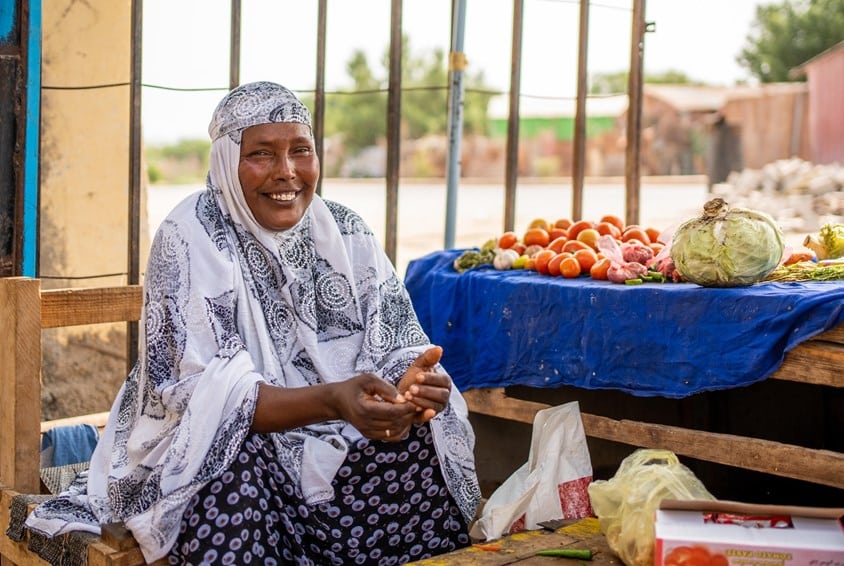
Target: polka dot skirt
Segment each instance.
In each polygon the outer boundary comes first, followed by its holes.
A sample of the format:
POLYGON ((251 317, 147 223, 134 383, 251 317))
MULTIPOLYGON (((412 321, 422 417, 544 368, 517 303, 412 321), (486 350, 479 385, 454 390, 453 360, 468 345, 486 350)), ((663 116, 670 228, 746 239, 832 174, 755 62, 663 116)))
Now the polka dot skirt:
POLYGON ((430 557, 467 546, 470 542, 466 523, 444 484, 429 426, 416 426, 402 443, 388 443, 363 439, 350 448, 347 458, 334 480, 335 499, 315 506, 305 504, 299 486, 291 484, 277 462, 274 443, 267 437, 256 433, 246 438, 235 462, 220 478, 209 483, 193 497, 183 518, 179 537, 168 558, 171 565, 190 564, 275 565, 280 564, 323 565, 366 564, 395 565, 430 557))

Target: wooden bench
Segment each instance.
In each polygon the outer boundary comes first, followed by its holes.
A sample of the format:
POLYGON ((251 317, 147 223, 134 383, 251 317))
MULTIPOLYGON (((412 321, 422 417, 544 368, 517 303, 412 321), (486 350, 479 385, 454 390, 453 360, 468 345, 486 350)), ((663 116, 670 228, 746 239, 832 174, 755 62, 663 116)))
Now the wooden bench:
MULTIPOLYGON (((0 564, 43 565, 50 564, 29 548, 28 539, 17 542, 6 536, 13 499, 22 494, 38 494, 40 490, 40 444, 42 431, 56 425, 77 423, 104 424, 105 413, 75 416, 64 420, 41 423, 41 335, 43 329, 82 325, 140 320, 143 289, 139 286, 125 286, 77 289, 42 290, 40 279, 14 277, 0 279, 0 318, 3 322, 3 331, 0 335, 0 417, 0 541, 0 564)), ((86 542, 88 564, 92 566, 132 566, 146 564, 137 543, 121 524, 104 525, 102 535, 86 542)), ((78 536, 72 532, 64 537, 78 536)))

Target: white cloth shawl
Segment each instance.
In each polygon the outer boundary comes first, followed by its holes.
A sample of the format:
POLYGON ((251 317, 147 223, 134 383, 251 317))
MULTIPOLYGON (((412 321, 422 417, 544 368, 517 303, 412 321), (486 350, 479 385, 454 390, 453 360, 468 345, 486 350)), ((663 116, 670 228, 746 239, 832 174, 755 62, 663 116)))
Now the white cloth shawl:
MULTIPOLYGON (((278 234, 259 227, 245 202, 237 176, 239 146, 226 134, 213 141, 207 190, 189 197, 172 211, 155 236, 145 280, 144 309, 138 363, 119 392, 87 476, 56 500, 38 507, 26 525, 51 537, 72 530, 99 532, 99 524, 122 520, 130 528, 149 562, 165 556, 176 540, 182 516, 191 497, 230 465, 249 431, 260 381, 291 388, 340 381, 363 372, 372 372, 396 384, 415 357, 429 346, 404 288, 378 242, 361 218, 349 209, 316 196, 300 223, 278 234)), ((359 432, 346 422, 334 421, 272 435, 285 470, 299 484, 308 502, 316 503, 333 498, 332 480, 359 432)), ((474 438, 463 397, 453 388, 450 406, 430 422, 445 480, 468 523, 480 498, 473 458, 474 438)))

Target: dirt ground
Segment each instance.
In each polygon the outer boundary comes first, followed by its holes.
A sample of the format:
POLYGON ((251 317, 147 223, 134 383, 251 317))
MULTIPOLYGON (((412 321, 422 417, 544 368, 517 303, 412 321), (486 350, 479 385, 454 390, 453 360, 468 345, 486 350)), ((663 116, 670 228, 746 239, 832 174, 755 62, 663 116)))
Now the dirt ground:
POLYGON ((110 409, 115 396, 127 375, 125 324, 116 324, 103 334, 99 329, 75 331, 55 330, 44 331, 42 341, 42 421, 106 411, 110 409))

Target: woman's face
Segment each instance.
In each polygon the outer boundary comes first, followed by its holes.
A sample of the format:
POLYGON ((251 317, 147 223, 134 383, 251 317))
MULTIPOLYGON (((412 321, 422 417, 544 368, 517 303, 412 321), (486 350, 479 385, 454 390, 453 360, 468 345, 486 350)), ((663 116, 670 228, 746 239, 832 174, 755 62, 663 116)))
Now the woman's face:
POLYGON ((246 128, 242 133, 238 174, 246 202, 257 222, 266 229, 277 231, 292 227, 301 219, 313 198, 320 172, 320 167, 310 128, 306 124, 292 123, 269 123, 246 128))

